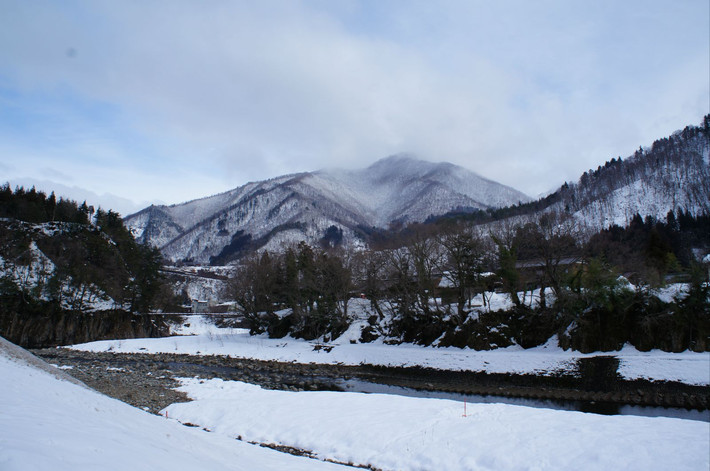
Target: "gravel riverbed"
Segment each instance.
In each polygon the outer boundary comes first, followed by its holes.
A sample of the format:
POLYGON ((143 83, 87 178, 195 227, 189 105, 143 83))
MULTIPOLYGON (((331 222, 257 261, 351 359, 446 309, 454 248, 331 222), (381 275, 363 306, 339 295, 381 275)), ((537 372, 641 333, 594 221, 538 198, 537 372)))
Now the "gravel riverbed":
POLYGON ((174 378, 187 377, 197 377, 205 379, 217 378, 252 383, 268 389, 277 389, 297 391, 310 390, 339 390, 336 379, 349 376, 328 366, 293 364, 247 360, 216 356, 199 356, 168 354, 123 354, 83 352, 60 348, 33 350, 35 355, 58 367, 95 390, 156 414, 170 403, 189 401, 184 394, 174 390, 180 383, 174 378))

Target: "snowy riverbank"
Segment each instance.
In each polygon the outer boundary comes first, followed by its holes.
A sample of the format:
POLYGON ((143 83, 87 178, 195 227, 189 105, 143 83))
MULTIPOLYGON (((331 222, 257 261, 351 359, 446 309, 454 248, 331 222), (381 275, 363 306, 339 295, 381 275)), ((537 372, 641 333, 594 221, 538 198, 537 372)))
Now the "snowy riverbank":
POLYGON ((620 351, 589 354, 561 350, 553 339, 544 346, 526 350, 516 347, 486 351, 452 348, 424 347, 409 344, 387 345, 380 341, 369 343, 353 343, 359 336, 359 330, 355 325, 341 337, 327 344, 290 338, 270 339, 266 335, 252 336, 244 329, 219 328, 200 316, 190 316, 185 323, 190 325, 181 329, 178 337, 101 341, 72 346, 73 349, 98 352, 147 353, 180 353, 194 355, 221 355, 239 358, 286 362, 355 365, 365 364, 389 366, 418 366, 457 371, 476 371, 493 373, 533 374, 550 375, 562 372, 574 372, 578 359, 596 356, 613 356, 619 359, 619 374, 627 380, 640 379, 677 381, 693 385, 710 385, 710 353, 670 353, 659 351, 641 352, 629 346, 620 351))
POLYGON ((710 463, 708 455, 710 424, 676 419, 623 416, 607 416, 497 404, 467 404, 465 411, 462 403, 448 400, 415 398, 378 394, 320 392, 293 392, 265 390, 253 385, 233 381, 184 379, 181 389, 195 401, 171 405, 163 411, 170 417, 206 428, 217 434, 248 441, 277 444, 310 451, 318 458, 371 466, 387 470, 402 469, 473 470, 574 469, 578 470, 629 469, 659 470, 706 469, 710 463))

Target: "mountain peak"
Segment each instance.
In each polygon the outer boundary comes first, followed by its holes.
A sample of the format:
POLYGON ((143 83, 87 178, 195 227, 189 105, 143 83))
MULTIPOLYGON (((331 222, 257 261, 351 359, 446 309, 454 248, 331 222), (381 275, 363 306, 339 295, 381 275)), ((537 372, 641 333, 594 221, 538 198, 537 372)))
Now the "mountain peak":
POLYGON ((370 170, 387 169, 391 168, 396 169, 403 170, 414 167, 425 167, 429 168, 435 165, 434 163, 422 159, 411 153, 398 153, 378 160, 364 170, 370 170))
POLYGON ((403 152, 403 153, 392 154, 392 155, 382 158, 373 163, 370 167, 386 164, 393 164, 405 162, 418 161, 422 162, 423 160, 417 157, 415 154, 403 152))
POLYGON ((205 263, 212 259, 229 260, 239 251, 264 247, 270 250, 278 250, 289 243, 303 241, 316 244, 331 226, 343 230, 345 244, 362 245, 358 239, 363 227, 385 227, 393 221, 423 221, 430 216, 444 214, 453 210, 500 207, 530 200, 527 196, 513 189, 485 179, 466 169, 452 164, 426 162, 409 153, 400 153, 380 160, 366 168, 358 170, 332 169, 300 174, 290 178, 283 177, 248 184, 223 194, 170 207, 155 207, 156 211, 143 211, 124 220, 141 240, 159 246, 167 258, 205 263))

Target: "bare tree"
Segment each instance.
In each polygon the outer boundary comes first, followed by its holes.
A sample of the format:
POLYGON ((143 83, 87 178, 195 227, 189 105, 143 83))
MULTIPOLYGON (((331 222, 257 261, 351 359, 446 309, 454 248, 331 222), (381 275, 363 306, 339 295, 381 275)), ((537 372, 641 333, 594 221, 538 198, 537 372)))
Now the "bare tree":
POLYGON ((259 332, 263 329, 261 314, 273 314, 276 300, 277 286, 277 267, 269 253, 264 251, 262 254, 255 254, 244 259, 234 276, 228 282, 226 288, 226 294, 234 300, 239 309, 248 321, 253 332, 259 332))
POLYGON ((350 266, 351 266, 354 286, 370 301, 370 306, 378 315, 381 320, 384 316, 380 304, 388 285, 385 270, 387 259, 384 252, 380 251, 366 250, 353 254, 350 266))
POLYGON ((386 262, 385 269, 386 278, 388 282, 388 288, 390 295, 386 301, 386 305, 391 315, 395 317, 398 315, 402 317, 414 317, 415 313, 416 297, 413 281, 414 275, 412 257, 408 249, 404 248, 389 250, 384 252, 386 262))
POLYGON ((519 232, 520 246, 524 246, 527 254, 538 269, 539 274, 537 283, 540 289, 540 304, 543 309, 546 305, 545 288, 549 285, 556 297, 560 296, 565 277, 581 258, 581 250, 577 243, 578 237, 573 219, 569 215, 553 212, 543 214, 537 222, 526 224, 519 232))
MULTIPOLYGON (((436 305, 436 298, 432 298, 435 292, 438 284, 437 272, 441 263, 442 256, 440 248, 435 238, 431 237, 427 238, 420 237, 416 237, 407 247, 410 253, 414 271, 415 299, 419 309, 425 317, 429 317, 434 314, 431 308, 430 300, 433 300, 436 305)), ((437 304, 436 309, 438 314, 439 307, 437 304)))
POLYGON ((471 295, 479 285, 480 276, 483 271, 484 262, 488 249, 486 242, 483 236, 472 228, 463 228, 459 226, 455 226, 446 229, 437 238, 440 245, 443 249, 442 270, 442 275, 453 287, 456 293, 457 311, 459 323, 465 322, 468 313, 464 308, 471 295))
POLYGON ((516 237, 516 226, 509 220, 504 220, 490 231, 491 237, 497 247, 498 269, 498 273, 501 278, 504 288, 517 308, 522 305, 518 295, 520 276, 517 266, 518 256, 518 241, 516 237))

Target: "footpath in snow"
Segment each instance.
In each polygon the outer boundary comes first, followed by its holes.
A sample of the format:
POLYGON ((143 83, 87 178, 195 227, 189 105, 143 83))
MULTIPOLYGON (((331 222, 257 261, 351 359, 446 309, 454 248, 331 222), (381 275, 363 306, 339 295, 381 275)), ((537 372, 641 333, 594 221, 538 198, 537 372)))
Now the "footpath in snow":
POLYGON ((485 351, 454 348, 423 347, 410 344, 388 345, 380 341, 369 343, 354 343, 360 336, 360 325, 355 323, 348 331, 325 348, 318 342, 290 338, 270 339, 265 335, 251 336, 246 329, 219 328, 201 316, 189 316, 186 323, 190 325, 177 332, 182 335, 164 338, 99 341, 70 347, 82 351, 129 353, 176 353, 196 355, 222 355, 237 358, 287 362, 354 365, 365 364, 389 366, 417 366, 458 371, 483 371, 491 373, 550 374, 575 371, 578 359, 597 355, 614 356, 620 359, 619 373, 623 378, 677 381, 693 385, 710 385, 710 353, 670 353, 659 351, 641 352, 629 346, 620 351, 589 354, 563 350, 557 346, 555 337, 547 345, 527 350, 517 347, 485 351))
POLYGON ((378 394, 330 392, 294 392, 267 390, 246 383, 219 380, 183 379, 181 389, 195 401, 170 405, 163 411, 173 418, 206 427, 220 435, 264 443, 275 443, 311 451, 319 458, 372 466, 385 470, 575 470, 634 469, 651 470, 701 470, 710 467, 710 424, 680 419, 625 416, 606 416, 568 411, 556 411, 501 404, 468 404, 465 417, 462 403, 443 399, 415 398, 378 394))

